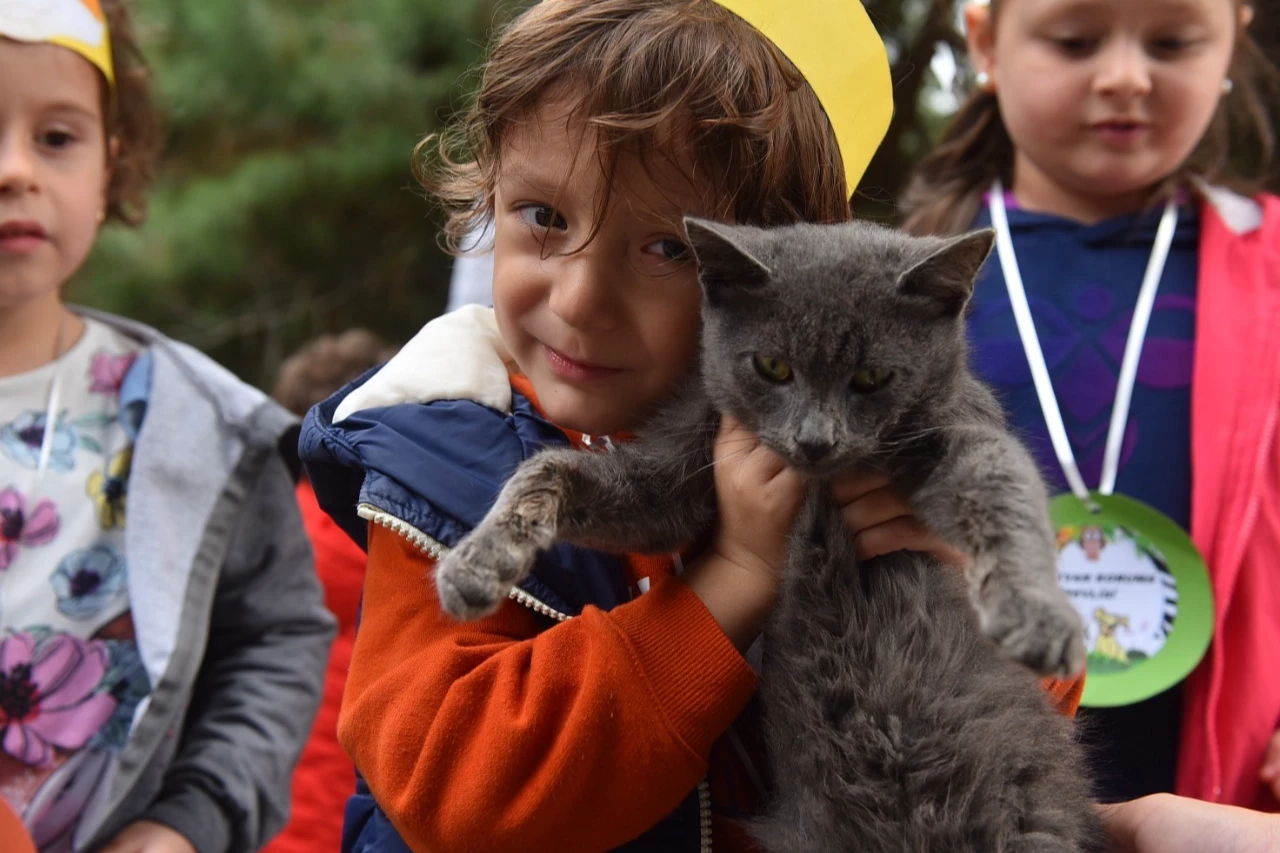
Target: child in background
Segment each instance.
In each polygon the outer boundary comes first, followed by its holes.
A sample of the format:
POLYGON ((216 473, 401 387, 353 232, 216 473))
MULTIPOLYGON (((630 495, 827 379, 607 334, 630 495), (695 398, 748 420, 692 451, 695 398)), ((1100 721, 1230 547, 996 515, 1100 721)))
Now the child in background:
POLYGON ((313 406, 368 370, 389 360, 395 351, 370 330, 354 327, 340 333, 320 336, 309 342, 284 361, 279 369, 272 396, 280 404, 301 417, 313 406))
POLYGON ((1237 165, 1272 165, 1274 139, 1266 109, 1276 107, 1275 71, 1248 35, 1253 9, 1234 0, 1130 0, 1126 3, 997 1, 967 8, 968 43, 979 77, 979 89, 920 167, 904 201, 908 231, 949 234, 995 222, 1011 241, 987 266, 971 308, 977 371, 1001 393, 1011 416, 1061 490, 1096 487, 1145 502, 1190 535, 1207 561, 1213 596, 1180 593, 1178 613, 1202 608, 1214 639, 1198 669, 1193 655, 1159 692, 1133 704, 1082 709, 1105 801, 1126 800, 1161 790, 1264 810, 1280 808, 1280 618, 1280 292, 1280 200, 1254 192, 1237 165), (1141 288, 1153 302, 1149 332, 1138 326, 1126 345, 1145 272, 1152 283, 1141 288), (1033 322, 1018 323, 1018 268, 1033 322), (1111 417, 1125 390, 1133 389, 1131 419, 1111 417), (1137 357, 1136 386, 1120 367, 1127 348, 1137 357), (1037 378, 1038 331, 1048 369, 1037 378))
MULTIPOLYGON (((324 590, 325 605, 338 621, 338 633, 331 647, 320 708, 293 775, 290 818, 284 830, 265 848, 264 853, 335 853, 340 849, 344 807, 356 775, 351 761, 337 740, 337 725, 355 634, 367 555, 320 509, 310 484, 304 477, 297 485, 297 499, 314 556, 315 570, 324 590)), ((286 360, 280 370, 272 397, 298 416, 367 370, 388 360, 394 352, 372 333, 363 329, 351 329, 336 335, 326 335, 312 341, 286 360)))
POLYGON ((239 853, 256 850, 285 822, 290 774, 317 702, 332 622, 325 612, 279 443, 292 425, 288 413, 198 353, 139 324, 65 306, 61 288, 83 262, 102 222, 141 222, 157 140, 144 71, 120 0, 0 0, 0 473, 0 799, 18 814, 40 853, 102 849, 111 853, 239 853))
MULTIPOLYGON (((779 566, 804 487, 803 479, 731 422, 716 442, 719 526, 705 548, 676 560, 557 547, 494 616, 462 624, 443 614, 431 579, 434 560, 482 517, 516 464, 544 445, 605 449, 669 395, 697 352, 701 293, 681 222, 686 213, 757 225, 847 220, 849 193, 883 134, 891 109, 887 59, 860 5, 833 1, 717 3, 707 0, 557 0, 536 5, 506 30, 493 49, 465 133, 469 149, 427 180, 453 213, 448 232, 455 241, 490 219, 494 226, 494 311, 470 307, 433 322, 381 371, 313 409, 304 427, 301 451, 322 506, 369 552, 363 607, 338 733, 363 779, 347 810, 346 851, 603 851, 748 850, 751 845, 738 820, 752 814, 768 783, 756 749, 755 674, 745 656, 776 598, 779 566), (809 36, 813 53, 782 50, 730 9, 809 36), (850 70, 839 82, 802 77, 804 67, 850 70)), ((853 476, 835 486, 863 557, 911 547, 958 558, 925 533, 884 481, 853 476)), ((1076 685, 1057 685, 1057 696, 1069 710, 1076 685)))

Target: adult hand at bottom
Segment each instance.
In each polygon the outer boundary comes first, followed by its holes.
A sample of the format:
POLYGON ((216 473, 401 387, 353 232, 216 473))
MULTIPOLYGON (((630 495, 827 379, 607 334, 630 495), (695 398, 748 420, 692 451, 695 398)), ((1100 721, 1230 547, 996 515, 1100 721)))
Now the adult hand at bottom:
POLYGON ((1280 815, 1271 814, 1165 794, 1156 794, 1128 802, 1100 807, 1113 853, 1280 853, 1280 815))

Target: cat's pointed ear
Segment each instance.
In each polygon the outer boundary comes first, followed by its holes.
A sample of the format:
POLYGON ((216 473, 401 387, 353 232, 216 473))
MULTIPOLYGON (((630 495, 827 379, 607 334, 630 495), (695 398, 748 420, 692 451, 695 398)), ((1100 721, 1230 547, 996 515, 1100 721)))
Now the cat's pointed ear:
POLYGON ((734 296, 761 288, 769 283, 772 273, 747 247, 743 231, 736 227, 694 217, 686 217, 683 224, 699 268, 699 278, 708 302, 715 306, 734 296))
POLYGON ((901 275, 898 282, 901 293, 925 301, 943 317, 957 317, 962 313, 972 293, 976 278, 991 251, 995 237, 995 231, 988 228, 951 239, 941 245, 927 257, 901 275))

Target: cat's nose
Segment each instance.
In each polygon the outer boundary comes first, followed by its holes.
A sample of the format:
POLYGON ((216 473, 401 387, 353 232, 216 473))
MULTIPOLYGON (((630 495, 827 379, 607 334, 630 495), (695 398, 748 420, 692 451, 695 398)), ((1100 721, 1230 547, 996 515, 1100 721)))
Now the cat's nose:
POLYGON ((806 459, 811 463, 818 463, 829 454, 833 446, 831 442, 818 440, 802 440, 797 442, 797 447, 806 459))

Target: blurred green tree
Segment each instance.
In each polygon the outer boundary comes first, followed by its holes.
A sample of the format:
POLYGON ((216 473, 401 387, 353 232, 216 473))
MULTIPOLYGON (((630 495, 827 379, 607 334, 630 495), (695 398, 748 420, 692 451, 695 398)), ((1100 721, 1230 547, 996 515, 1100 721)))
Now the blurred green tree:
POLYGON ((438 219, 410 175, 411 152, 416 142, 462 106, 468 71, 479 61, 488 29, 504 14, 501 0, 255 0, 222 4, 199 0, 134 0, 132 9, 168 126, 168 145, 145 228, 107 228, 70 293, 74 300, 144 320, 206 351, 250 381, 268 384, 283 356, 315 334, 356 325, 367 325, 392 340, 403 340, 443 307, 450 261, 437 246, 438 219))

